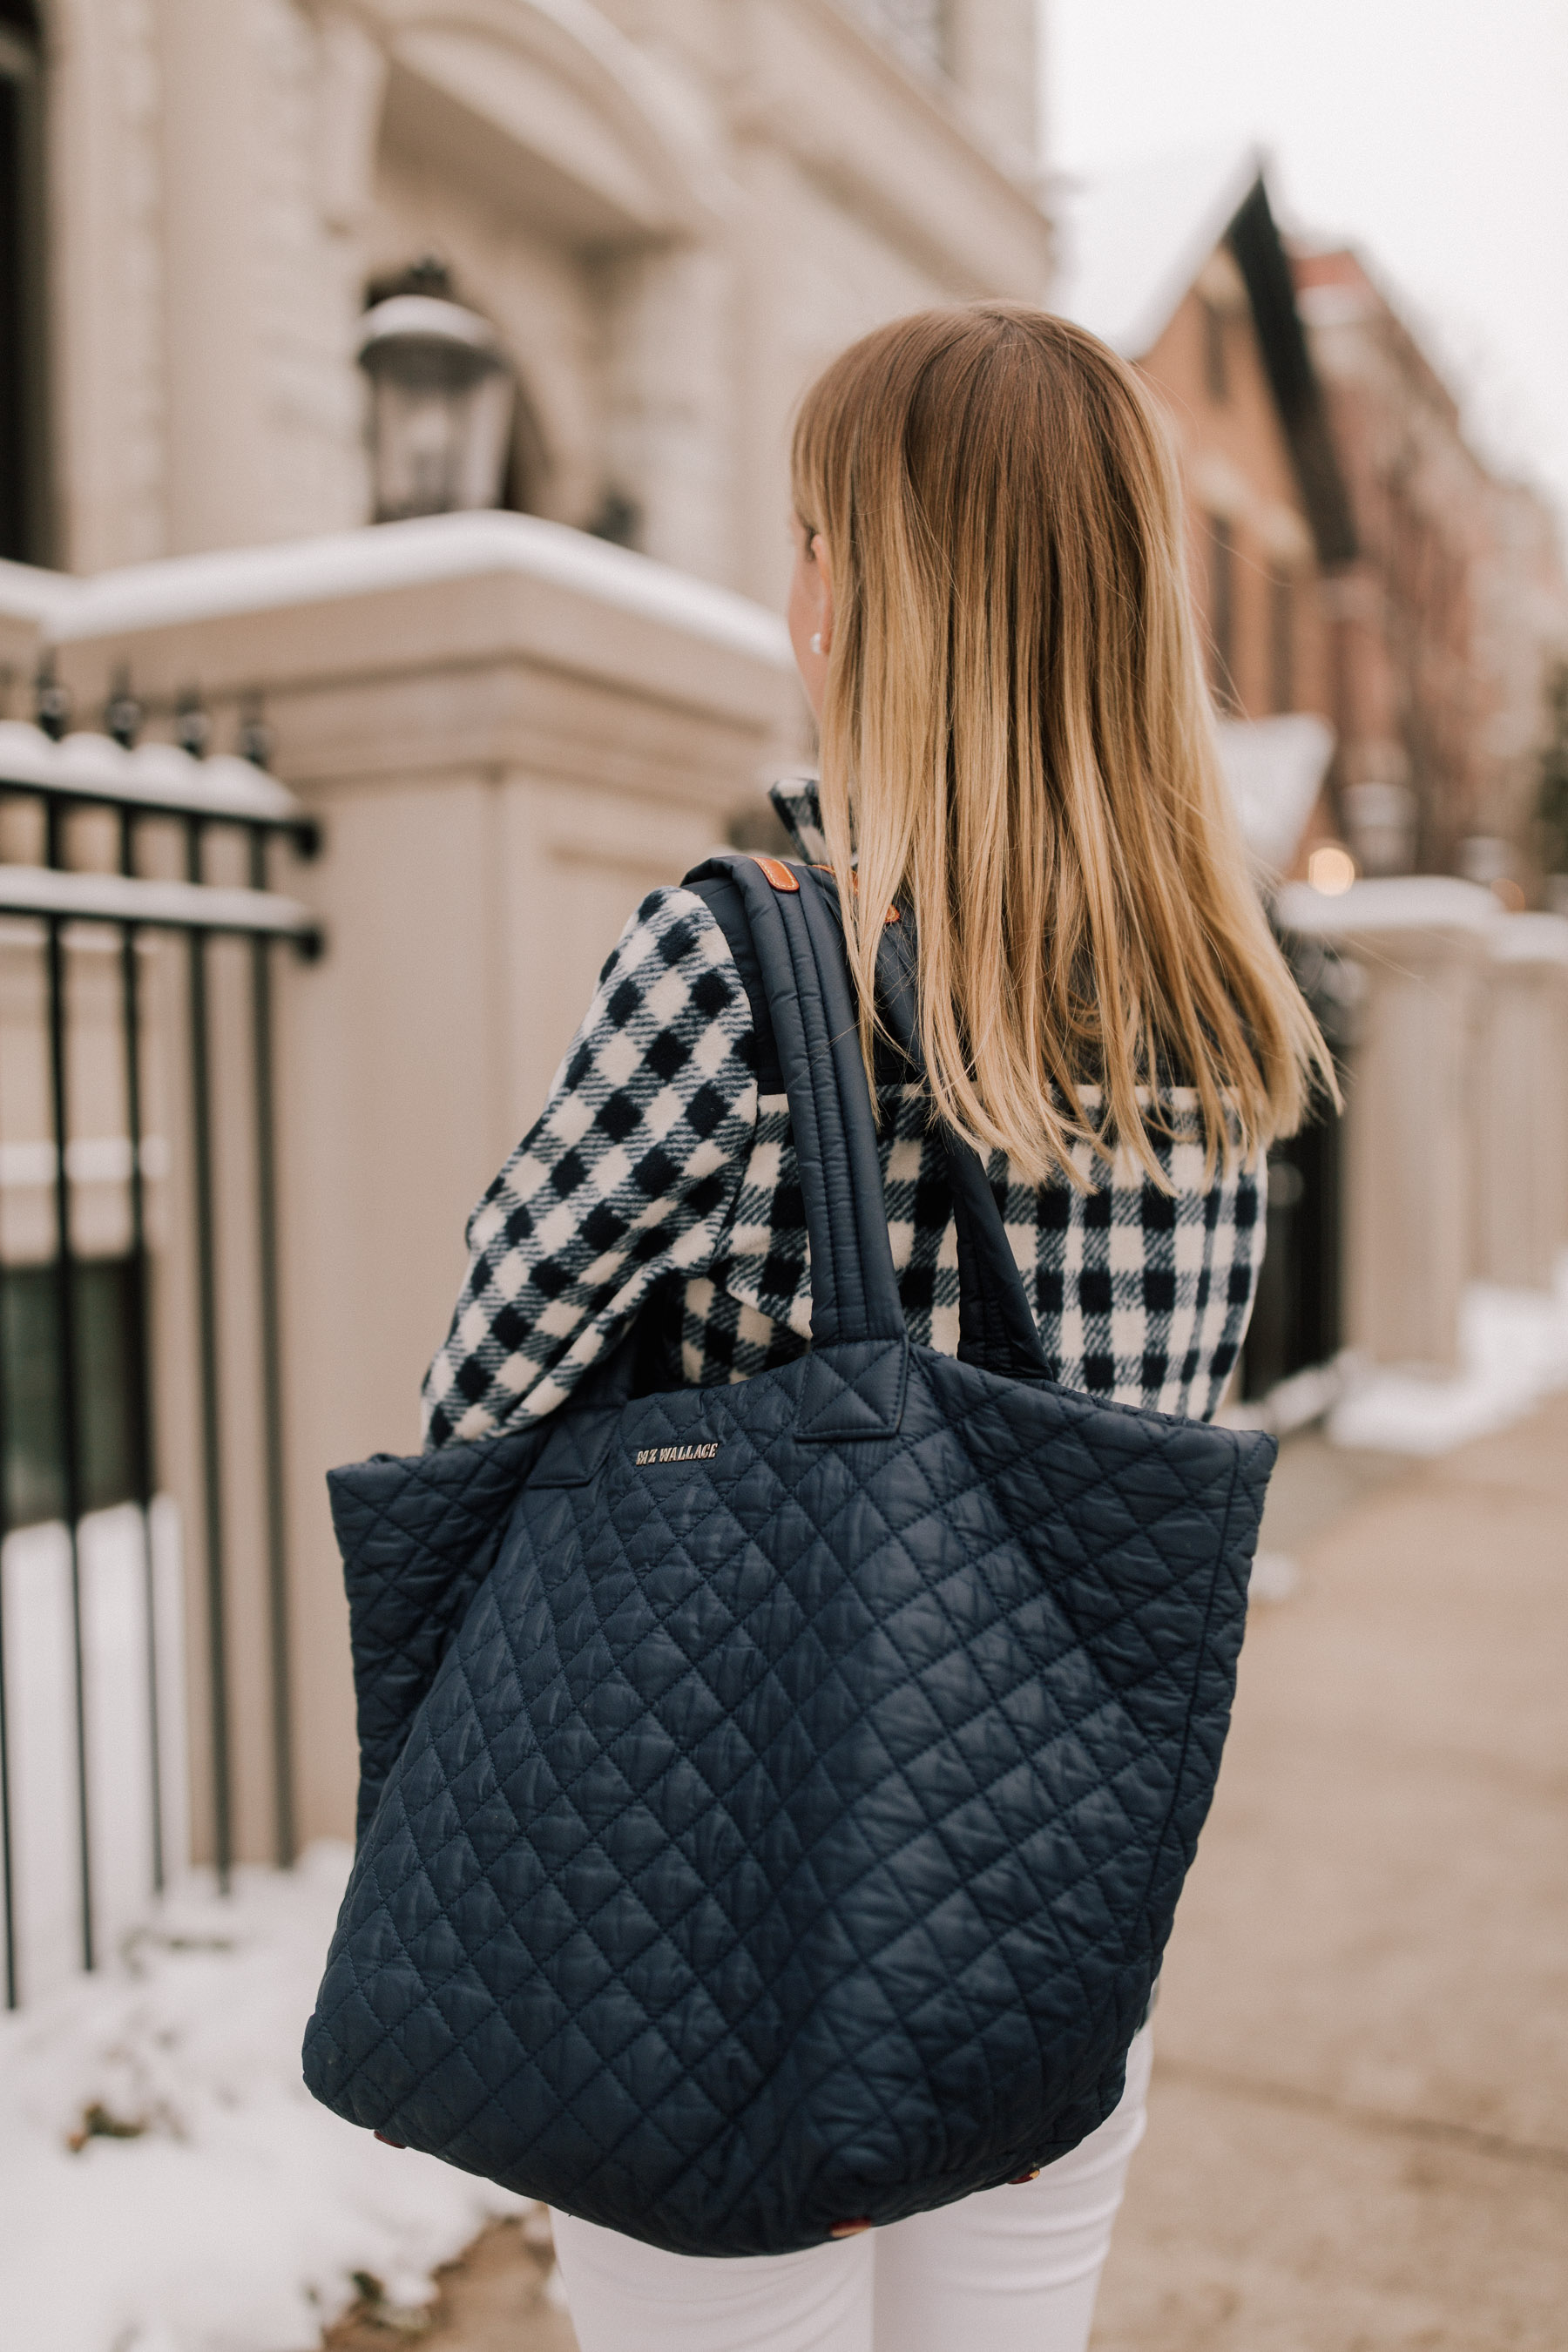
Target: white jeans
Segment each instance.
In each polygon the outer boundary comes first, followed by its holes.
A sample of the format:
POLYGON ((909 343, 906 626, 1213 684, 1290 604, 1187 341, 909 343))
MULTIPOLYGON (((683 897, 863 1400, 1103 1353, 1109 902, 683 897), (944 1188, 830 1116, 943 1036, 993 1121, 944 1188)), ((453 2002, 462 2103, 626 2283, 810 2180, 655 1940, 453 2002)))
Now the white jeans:
POLYGON ((701 2259, 671 2254, 569 2215, 553 2215, 555 2247, 581 2352, 1086 2352, 1098 2285, 1131 2155, 1143 2133, 1152 2030, 1146 2025, 1131 2046, 1124 2096, 1108 2120, 1076 2149, 1027 2183, 1001 2188, 846 2241, 773 2258, 701 2259))

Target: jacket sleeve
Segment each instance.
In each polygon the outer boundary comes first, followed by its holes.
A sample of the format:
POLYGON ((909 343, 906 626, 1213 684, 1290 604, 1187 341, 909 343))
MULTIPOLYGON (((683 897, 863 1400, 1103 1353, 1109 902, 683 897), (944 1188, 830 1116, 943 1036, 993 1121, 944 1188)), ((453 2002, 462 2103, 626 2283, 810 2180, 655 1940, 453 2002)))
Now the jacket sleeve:
POLYGON ((655 890, 637 910, 604 970, 590 1009, 554 1080, 543 1112, 479 1202, 467 1226, 471 1264, 447 1335, 423 1385, 426 1450, 479 1438, 554 1410, 627 1328, 651 1286, 662 1275, 701 1275, 713 1262, 744 1172, 756 1124, 755 1040, 748 1001, 723 934, 701 899, 684 888, 655 890))

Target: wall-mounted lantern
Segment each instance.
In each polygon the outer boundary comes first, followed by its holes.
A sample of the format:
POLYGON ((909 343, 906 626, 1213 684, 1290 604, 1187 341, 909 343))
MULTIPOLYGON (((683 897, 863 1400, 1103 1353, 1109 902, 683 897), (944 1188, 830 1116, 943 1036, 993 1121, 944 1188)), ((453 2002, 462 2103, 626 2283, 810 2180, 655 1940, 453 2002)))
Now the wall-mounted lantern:
POLYGON ((492 508, 500 504, 506 470, 515 394, 514 373, 488 320, 451 299, 444 270, 423 264, 405 281, 441 290, 394 292, 365 311, 356 355, 372 385, 372 442, 376 521, 387 521, 448 511, 492 508))

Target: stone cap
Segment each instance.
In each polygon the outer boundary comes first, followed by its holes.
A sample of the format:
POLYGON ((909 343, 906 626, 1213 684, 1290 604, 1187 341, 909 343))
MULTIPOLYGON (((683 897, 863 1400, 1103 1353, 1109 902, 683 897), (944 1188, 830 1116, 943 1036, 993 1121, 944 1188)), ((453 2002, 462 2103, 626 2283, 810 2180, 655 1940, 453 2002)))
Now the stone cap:
POLYGON ((1489 943, 1493 960, 1510 964, 1534 965, 1568 971, 1568 919, 1544 912, 1521 912, 1506 916, 1489 943))
POLYGON ((1289 930, 1381 957, 1395 947, 1401 952, 1486 952, 1500 928, 1522 919, 1506 915, 1490 889, 1452 877, 1413 876, 1357 881, 1343 892, 1330 895, 1305 883, 1289 883, 1279 893, 1274 907, 1279 923, 1289 930))
POLYGON ((519 660, 633 689, 660 700, 751 721, 793 710, 798 698, 786 630, 780 617, 744 597, 561 524, 510 512, 484 511, 418 519, 279 544, 168 559, 67 583, 46 625, 73 693, 87 700, 108 693, 116 671, 127 664, 142 701, 170 701, 191 684, 211 698, 405 673, 519 660))

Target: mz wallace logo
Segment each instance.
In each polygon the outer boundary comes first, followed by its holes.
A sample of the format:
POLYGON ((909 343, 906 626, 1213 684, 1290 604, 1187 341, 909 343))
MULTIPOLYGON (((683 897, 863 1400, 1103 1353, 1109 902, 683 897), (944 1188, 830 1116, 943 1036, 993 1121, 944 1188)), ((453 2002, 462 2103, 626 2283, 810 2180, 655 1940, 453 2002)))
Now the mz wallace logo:
POLYGON ((635 1455, 635 1466, 709 1461, 714 1458, 720 1450, 717 1442, 638 1449, 635 1455))

